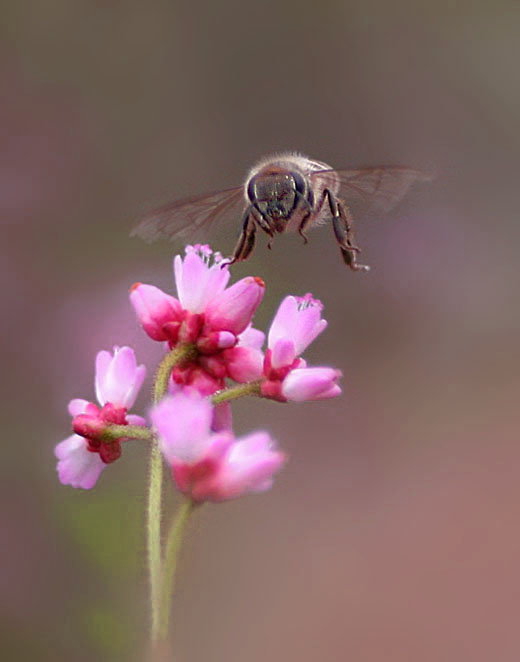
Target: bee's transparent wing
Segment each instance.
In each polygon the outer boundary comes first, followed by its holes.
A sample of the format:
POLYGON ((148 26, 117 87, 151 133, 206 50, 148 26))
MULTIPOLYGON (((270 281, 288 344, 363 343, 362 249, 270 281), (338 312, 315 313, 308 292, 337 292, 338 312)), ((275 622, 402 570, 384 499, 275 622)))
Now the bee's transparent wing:
POLYGON ((431 181, 432 177, 424 172, 403 166, 377 166, 344 170, 317 171, 310 176, 326 180, 329 176, 332 187, 334 182, 340 182, 339 196, 348 206, 361 207, 367 211, 386 213, 403 198, 414 183, 419 182, 431 181))
POLYGON ((173 202, 152 210, 144 215, 131 232, 131 236, 137 236, 149 242, 164 238, 169 239, 194 237, 200 230, 209 231, 213 224, 227 216, 238 224, 240 220, 237 214, 242 202, 243 206, 243 188, 239 187, 192 197, 173 202))

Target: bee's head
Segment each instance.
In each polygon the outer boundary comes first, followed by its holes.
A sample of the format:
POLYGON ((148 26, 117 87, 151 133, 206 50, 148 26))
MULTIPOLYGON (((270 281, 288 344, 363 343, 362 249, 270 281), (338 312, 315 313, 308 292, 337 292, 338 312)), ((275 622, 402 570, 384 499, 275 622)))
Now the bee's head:
POLYGON ((304 185, 303 178, 299 174, 284 170, 276 169, 276 170, 259 173, 251 178, 248 184, 247 191, 250 200, 265 218, 273 221, 288 220, 296 207, 300 196, 304 194, 304 185))

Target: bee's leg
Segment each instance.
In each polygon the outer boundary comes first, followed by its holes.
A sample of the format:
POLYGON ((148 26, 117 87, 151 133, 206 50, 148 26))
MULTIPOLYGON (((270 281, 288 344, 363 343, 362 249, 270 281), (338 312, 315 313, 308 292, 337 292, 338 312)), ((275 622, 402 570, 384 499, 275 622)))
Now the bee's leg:
POLYGON ((243 261, 247 259, 251 253, 254 247, 256 230, 255 220, 252 214, 248 210, 243 222, 241 233, 235 248, 231 259, 222 264, 222 266, 229 266, 237 262, 243 261))
POLYGON ((271 248, 274 235, 273 231, 270 224, 268 222, 267 218, 254 206, 253 211, 254 218, 260 228, 270 237, 268 247, 271 248))
POLYGON ((308 238, 306 234, 305 235, 305 230, 310 221, 311 217, 311 210, 309 209, 305 214, 302 219, 299 225, 298 231, 301 237, 303 238, 304 244, 308 244, 308 238))
POLYGON ((306 207, 307 211, 303 216, 298 228, 298 232, 303 239, 305 245, 308 243, 308 238, 306 234, 305 235, 305 230, 309 223, 311 219, 313 210, 311 205, 307 199, 301 194, 297 192, 297 195, 302 204, 306 207))
POLYGON ((268 245, 268 249, 271 250, 274 238, 273 230, 267 219, 255 205, 252 215, 259 226, 269 237, 268 245))
POLYGON ((328 189, 325 192, 333 219, 333 227, 335 236, 340 248, 341 253, 345 264, 355 271, 367 271, 371 268, 367 265, 358 264, 356 260, 356 254, 361 251, 353 242, 353 218, 348 208, 343 206, 332 194, 328 189))

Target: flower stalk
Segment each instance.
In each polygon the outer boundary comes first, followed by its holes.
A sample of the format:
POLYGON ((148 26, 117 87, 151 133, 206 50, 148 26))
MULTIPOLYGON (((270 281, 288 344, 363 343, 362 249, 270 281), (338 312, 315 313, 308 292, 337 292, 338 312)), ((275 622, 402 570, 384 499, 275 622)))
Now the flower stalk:
POLYGON ((177 565, 178 556, 181 546, 186 525, 197 504, 192 499, 186 499, 179 507, 172 521, 166 543, 161 576, 161 591, 159 613, 159 626, 158 635, 160 639, 166 639, 168 632, 168 626, 172 594, 174 589, 175 572, 177 565))
POLYGON ((216 405, 246 396, 250 395, 255 396, 261 396, 261 381, 255 381, 244 384, 242 384, 219 391, 212 396, 211 400, 214 405, 216 405))
POLYGON ((128 426, 120 425, 108 425, 100 436, 100 440, 107 442, 115 441, 119 439, 132 439, 150 441, 152 438, 152 434, 149 428, 142 426, 126 425, 128 426))
POLYGON ((177 365, 196 357, 197 353, 196 346, 189 344, 185 344, 176 347, 167 354, 160 363, 156 372, 153 389, 153 401, 155 405, 162 399, 167 391, 169 379, 173 368, 177 365))
MULTIPOLYGON (((149 476, 147 515, 147 541, 151 603, 151 638, 154 642, 159 636, 160 614, 161 548, 161 504, 163 475, 162 468, 162 456, 158 447, 157 439, 154 434, 152 441, 149 476)), ((190 345, 181 345, 170 351, 162 360, 156 372, 153 388, 153 401, 157 405, 167 392, 169 378, 172 370, 175 366, 196 354, 196 349, 190 345)))

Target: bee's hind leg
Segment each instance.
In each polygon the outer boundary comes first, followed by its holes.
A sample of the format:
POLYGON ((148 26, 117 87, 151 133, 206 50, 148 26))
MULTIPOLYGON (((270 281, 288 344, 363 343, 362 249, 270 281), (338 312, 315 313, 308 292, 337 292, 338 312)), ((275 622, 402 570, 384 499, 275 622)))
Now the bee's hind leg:
POLYGON ((345 264, 355 271, 366 271, 370 270, 370 266, 358 264, 356 259, 357 253, 361 252, 360 248, 353 243, 353 219, 351 214, 347 207, 345 207, 327 190, 326 194, 333 219, 333 230, 341 252, 345 264))
POLYGON ((255 244, 256 226, 255 221, 251 214, 248 212, 244 219, 240 236, 234 250, 232 257, 221 264, 222 267, 231 265, 237 262, 243 261, 247 259, 253 250, 255 244))

